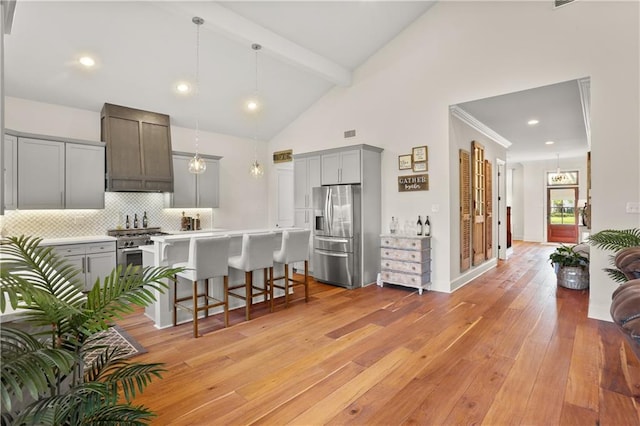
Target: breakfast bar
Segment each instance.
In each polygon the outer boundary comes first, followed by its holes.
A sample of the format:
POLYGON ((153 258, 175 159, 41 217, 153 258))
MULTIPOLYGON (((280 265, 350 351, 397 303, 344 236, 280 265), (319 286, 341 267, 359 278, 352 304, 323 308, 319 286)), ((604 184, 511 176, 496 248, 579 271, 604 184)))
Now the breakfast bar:
MULTIPOLYGON (((272 229, 256 229, 236 230, 214 229, 206 231, 184 232, 178 234, 151 236, 153 244, 141 247, 143 254, 143 266, 170 266, 180 262, 186 262, 189 256, 189 245, 192 238, 212 237, 228 235, 231 239, 230 241, 229 256, 240 255, 242 248, 242 239, 244 234, 253 234, 271 232, 275 233, 273 251, 279 249, 282 241, 283 228, 276 228, 272 229)), ((165 328, 173 325, 172 315, 173 303, 171 290, 156 293, 157 301, 145 308, 145 315, 154 321, 157 328, 165 328)), ((220 298, 224 296, 221 278, 212 279, 211 292, 213 297, 220 298)), ((230 268, 229 273, 229 284, 243 283, 244 273, 230 268)), ((189 294, 192 287, 185 282, 184 287, 179 281, 178 290, 178 296, 181 297, 189 294)), ((244 306, 244 301, 233 298, 229 302, 229 310, 244 306)), ((255 273, 254 278, 254 284, 261 286, 264 278, 261 273, 255 273)), ((178 323, 186 322, 192 319, 183 312, 179 312, 178 323)), ((282 290, 275 292, 276 297, 284 295, 282 290)), ((282 271, 274 271, 275 275, 282 275, 282 271)), ((261 298, 253 301, 259 302, 261 298)))

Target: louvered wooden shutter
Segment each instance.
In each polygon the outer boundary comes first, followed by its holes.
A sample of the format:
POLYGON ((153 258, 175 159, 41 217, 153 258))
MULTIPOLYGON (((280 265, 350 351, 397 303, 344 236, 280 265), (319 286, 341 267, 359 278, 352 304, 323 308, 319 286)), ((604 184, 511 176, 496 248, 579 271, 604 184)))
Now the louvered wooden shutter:
POLYGON ((472 182, 473 212, 472 247, 473 251, 472 264, 477 265, 485 261, 485 247, 486 249, 485 238, 486 233, 485 226, 485 181, 484 146, 474 140, 472 143, 472 182))
POLYGON ((493 257, 492 239, 493 234, 492 205, 493 198, 492 191, 492 165, 489 160, 485 160, 485 221, 486 235, 485 254, 485 258, 489 259, 493 257))
POLYGON ((459 176, 460 180, 459 184, 460 208, 460 272, 470 269, 471 261, 471 178, 470 152, 460 149, 459 152, 459 176))

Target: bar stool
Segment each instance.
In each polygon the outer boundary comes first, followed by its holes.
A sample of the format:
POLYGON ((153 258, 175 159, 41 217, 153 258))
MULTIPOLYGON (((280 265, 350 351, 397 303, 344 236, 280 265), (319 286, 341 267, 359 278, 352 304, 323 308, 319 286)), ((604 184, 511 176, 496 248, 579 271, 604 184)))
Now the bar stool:
POLYGON ((267 233, 243 234, 242 251, 240 255, 230 257, 228 263, 230 268, 237 269, 245 272, 245 282, 239 285, 228 287, 228 295, 245 300, 246 304, 246 320, 250 319, 252 300, 254 296, 263 295, 265 303, 268 297, 271 303, 270 310, 273 311, 273 291, 271 279, 273 276, 273 260, 274 232, 267 233), (253 285, 253 271, 263 269, 264 277, 264 287, 262 288, 253 285), (245 288, 244 295, 233 292, 233 290, 245 288))
POLYGON ((273 283, 273 287, 283 289, 285 293, 285 307, 287 307, 289 302, 289 288, 295 286, 304 285, 305 295, 305 302, 309 301, 308 292, 308 270, 310 230, 284 230, 283 232, 281 248, 273 253, 274 264, 284 264, 284 276, 276 277, 272 278, 273 283), (304 261, 304 281, 296 280, 289 276, 289 264, 304 261), (274 283, 278 280, 284 280, 284 285, 278 285, 274 283))
POLYGON ((224 236, 220 237, 213 237, 191 238, 189 246, 189 258, 187 262, 177 263, 172 267, 184 267, 188 268, 174 277, 173 325, 177 326, 177 309, 183 309, 191 312, 193 317, 193 330, 194 338, 198 338, 198 313, 204 311, 207 318, 210 309, 219 306, 224 306, 224 323, 226 328, 229 322, 228 303, 228 264, 230 237, 224 236), (223 300, 216 299, 209 294, 209 278, 223 277, 223 300), (190 280, 193 284, 192 295, 178 298, 177 295, 178 277, 190 280), (204 288, 202 293, 198 292, 198 280, 204 280, 204 288), (198 305, 198 298, 204 298, 204 304, 198 305), (182 302, 192 300, 190 305, 182 302))

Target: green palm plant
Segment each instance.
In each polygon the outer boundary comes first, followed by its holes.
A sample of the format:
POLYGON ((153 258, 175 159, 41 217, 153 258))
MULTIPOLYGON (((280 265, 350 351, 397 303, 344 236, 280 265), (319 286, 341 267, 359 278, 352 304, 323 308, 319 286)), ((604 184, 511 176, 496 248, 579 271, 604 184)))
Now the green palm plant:
POLYGON ((610 258, 610 263, 614 266, 611 268, 604 268, 604 270, 614 281, 622 283, 628 280, 624 273, 615 267, 615 256, 620 250, 631 247, 640 246, 640 229, 634 228, 623 230, 613 230, 609 229, 600 231, 594 234, 589 237, 588 243, 596 247, 604 250, 613 251, 614 253, 610 258))
POLYGON ((83 285, 79 280, 79 271, 56 253, 53 248, 40 246, 41 238, 21 236, 8 238, 0 247, 0 310, 4 313, 9 305, 14 309, 20 309, 19 320, 3 325, 0 331, 0 355, 2 359, 0 397, 3 424, 38 424, 57 425, 106 424, 130 425, 146 424, 154 415, 147 407, 133 405, 132 400, 155 378, 160 378, 163 370, 161 363, 138 363, 125 360, 121 350, 102 344, 100 332, 105 330, 124 314, 134 311, 133 305, 145 306, 155 300, 155 293, 166 288, 166 281, 182 270, 162 267, 134 271, 130 266, 121 277, 120 268, 115 269, 101 282, 97 281, 91 291, 83 293, 83 285), (89 365, 85 365, 85 357, 87 353, 97 354, 89 365))

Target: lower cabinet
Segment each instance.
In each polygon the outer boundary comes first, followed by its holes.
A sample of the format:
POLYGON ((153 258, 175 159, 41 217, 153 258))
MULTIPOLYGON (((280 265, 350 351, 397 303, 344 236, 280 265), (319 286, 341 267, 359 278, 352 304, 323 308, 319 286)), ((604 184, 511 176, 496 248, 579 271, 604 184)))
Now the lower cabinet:
POLYGON ((381 285, 385 283, 395 284, 418 289, 420 295, 424 289, 428 289, 431 279, 431 270, 430 266, 431 260, 431 250, 430 245, 431 237, 408 236, 392 235, 381 235, 381 285))
POLYGON ((98 279, 102 282, 103 278, 111 273, 116 266, 116 245, 114 240, 107 242, 58 245, 54 249, 82 272, 79 277, 84 283, 85 291, 90 291, 98 279))

